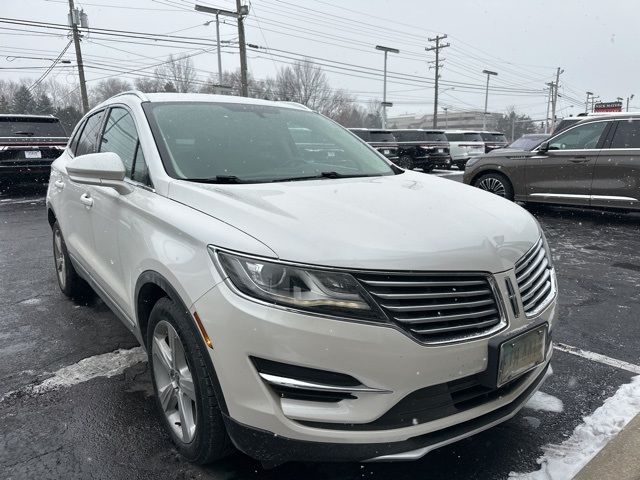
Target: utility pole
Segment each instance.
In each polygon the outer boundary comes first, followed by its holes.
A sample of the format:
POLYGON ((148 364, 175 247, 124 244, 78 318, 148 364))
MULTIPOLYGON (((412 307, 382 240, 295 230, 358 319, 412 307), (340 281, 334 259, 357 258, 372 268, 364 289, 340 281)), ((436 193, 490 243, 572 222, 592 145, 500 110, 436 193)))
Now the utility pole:
POLYGON ((384 52, 384 70, 383 91, 382 112, 382 129, 386 129, 386 125, 387 117, 386 110, 387 106, 392 106, 392 103, 387 102, 386 91, 387 93, 387 56, 389 52, 398 54, 400 51, 394 48, 378 45, 374 48, 384 52))
POLYGON ((445 113, 445 129, 448 129, 448 107, 443 107, 443 109, 445 113))
POLYGON ((556 80, 554 86, 554 91, 552 105, 551 126, 551 130, 555 129, 556 115, 556 111, 558 95, 559 80, 560 74, 564 72, 560 67, 557 67, 556 80))
POLYGON ((248 97, 247 63, 246 52, 246 48, 244 26, 244 18, 248 13, 248 7, 242 4, 242 0, 236 0, 236 4, 238 17, 237 16, 240 56, 242 97, 248 97))
POLYGON ((434 128, 437 128, 438 102, 438 95, 439 79, 440 59, 439 54, 441 49, 451 46, 449 43, 441 44, 440 41, 446 39, 448 35, 444 34, 445 35, 438 35, 434 38, 428 38, 428 42, 435 42, 434 46, 425 48, 426 51, 435 51, 435 81, 434 102, 433 125, 434 128))
POLYGON ((549 129, 549 113, 552 95, 552 93, 554 89, 554 82, 550 82, 546 84, 549 88, 548 98, 547 102, 547 106, 545 124, 545 128, 544 133, 547 134, 549 129))
POLYGON ((80 37, 76 20, 80 16, 77 10, 75 9, 73 0, 68 0, 69 6, 69 17, 71 25, 76 57, 79 79, 82 102, 83 109, 83 113, 86 113, 89 109, 88 99, 82 55, 80 45, 80 37))
POLYGON ((626 112, 629 112, 629 108, 630 100, 632 100, 634 98, 634 94, 632 94, 626 98, 626 112))
POLYGON ((490 76, 498 76, 497 72, 495 72, 487 70, 483 70, 482 73, 487 75, 486 89, 485 96, 484 112, 483 119, 483 130, 486 130, 486 117, 488 113, 487 109, 488 107, 488 96, 489 84, 490 76))
POLYGON ((593 96, 593 92, 587 91, 586 94, 585 111, 585 113, 588 113, 589 105, 589 101, 591 96, 593 96))

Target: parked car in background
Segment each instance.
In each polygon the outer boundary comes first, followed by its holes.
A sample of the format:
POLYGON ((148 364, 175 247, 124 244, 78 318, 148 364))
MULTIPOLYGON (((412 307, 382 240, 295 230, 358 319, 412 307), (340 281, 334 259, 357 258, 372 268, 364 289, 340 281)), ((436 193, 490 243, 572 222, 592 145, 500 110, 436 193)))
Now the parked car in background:
POLYGON ((531 151, 510 149, 497 150, 467 164, 464 182, 512 200, 520 201, 569 205, 583 207, 602 207, 629 210, 640 210, 640 113, 619 113, 602 116, 583 117, 581 121, 544 141, 531 151))
POLYGON ((505 134, 500 132, 485 131, 480 132, 480 133, 485 145, 485 154, 495 149, 507 147, 508 143, 505 134))
POLYGON ((446 130, 445 134, 449 144, 451 160, 451 164, 456 166, 459 170, 464 170, 466 164, 469 159, 481 156, 485 153, 485 146, 484 141, 479 131, 451 130, 446 130))
POLYGON ((399 151, 397 141, 393 135, 389 130, 358 128, 349 128, 350 131, 370 145, 386 157, 395 163, 398 161, 399 155, 399 151))
POLYGON ((449 150, 449 146, 443 131, 428 131, 421 129, 395 129, 391 131, 398 143, 398 160, 396 164, 401 167, 407 169, 420 168, 425 172, 430 172, 439 165, 447 165, 450 163, 449 150))
POLYGON ((235 96, 127 92, 96 106, 79 122, 63 155, 53 163, 46 203, 58 284, 65 296, 78 296, 90 285, 145 347, 159 416, 181 455, 190 461, 207 464, 238 449, 270 466, 289 461, 385 461, 418 459, 430 451, 492 427, 513 417, 539 388, 549 370, 557 300, 556 278, 545 236, 533 216, 511 202, 452 181, 397 168, 336 123, 303 106, 235 96), (340 161, 308 162, 299 152, 290 127, 308 129, 312 143, 332 144, 343 153, 340 161), (405 206, 438 206, 424 216, 405 206))
POLYGON ((518 139, 513 142, 507 146, 508 149, 517 150, 524 150, 528 151, 532 150, 544 141, 551 137, 549 134, 524 134, 518 139))
POLYGON ((24 180, 36 181, 48 179, 51 163, 60 156, 68 141, 67 135, 58 118, 50 115, 28 115, 0 114, 0 182, 4 184, 18 183, 24 180))

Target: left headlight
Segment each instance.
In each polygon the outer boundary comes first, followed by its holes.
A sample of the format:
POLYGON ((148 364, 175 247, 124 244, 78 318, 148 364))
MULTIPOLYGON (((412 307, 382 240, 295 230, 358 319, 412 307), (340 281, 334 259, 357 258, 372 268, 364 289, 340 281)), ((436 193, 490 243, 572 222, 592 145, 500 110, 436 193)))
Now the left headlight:
POLYGON ((213 259, 228 277, 237 290, 249 296, 272 304, 329 315, 369 320, 381 320, 382 316, 378 308, 367 300, 366 294, 353 276, 347 273, 302 267, 227 253, 209 247, 209 251, 213 259))

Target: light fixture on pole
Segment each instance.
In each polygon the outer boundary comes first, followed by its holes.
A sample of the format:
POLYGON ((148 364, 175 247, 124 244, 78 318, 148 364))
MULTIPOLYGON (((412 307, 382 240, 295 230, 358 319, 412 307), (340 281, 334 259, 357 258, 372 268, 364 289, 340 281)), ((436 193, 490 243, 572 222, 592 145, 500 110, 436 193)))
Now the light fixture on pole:
POLYGON ((387 87, 386 89, 387 79, 387 56, 389 52, 398 54, 400 51, 394 48, 378 45, 374 48, 384 52, 384 66, 383 89, 383 100, 381 104, 382 106, 382 129, 386 128, 387 115, 386 114, 386 109, 388 106, 392 106, 392 102, 387 102, 386 95, 387 87))
POLYGON ((488 93, 490 76, 497 76, 498 74, 499 73, 487 70, 483 70, 482 73, 487 75, 486 89, 485 96, 484 112, 483 119, 483 130, 486 130, 486 117, 488 113, 487 109, 488 107, 488 93))
POLYGON ((590 97, 594 95, 593 92, 587 91, 586 94, 585 111, 585 113, 588 113, 589 107, 589 103, 590 97))
POLYGON ((634 94, 632 94, 626 98, 626 110, 628 113, 629 109, 629 105, 631 99, 632 100, 634 98, 634 94))

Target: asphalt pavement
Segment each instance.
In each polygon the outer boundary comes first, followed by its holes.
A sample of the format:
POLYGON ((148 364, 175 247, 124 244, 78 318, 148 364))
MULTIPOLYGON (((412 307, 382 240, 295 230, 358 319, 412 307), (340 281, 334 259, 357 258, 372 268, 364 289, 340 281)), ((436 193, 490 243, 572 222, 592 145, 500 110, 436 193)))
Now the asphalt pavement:
MULTIPOLYGON (((0 191, 0 479, 144 479, 167 478, 190 479, 349 479, 364 478, 389 479, 505 479, 512 472, 534 472, 546 445, 562 443, 581 422, 635 375, 623 366, 640 364, 640 214, 621 214, 554 207, 538 207, 531 210, 546 231, 558 274, 560 294, 559 321, 553 341, 619 361, 621 365, 556 350, 553 361, 553 373, 543 385, 543 407, 524 409, 511 420, 474 437, 434 451, 419 461, 408 463, 367 464, 293 463, 265 471, 258 463, 238 453, 221 462, 205 467, 191 466, 177 453, 161 426, 156 412, 146 362, 140 362, 113 376, 98 376, 75 384, 51 389, 35 388, 57 371, 98 355, 136 347, 137 342, 99 299, 79 305, 63 297, 56 284, 51 249, 51 233, 46 217, 43 187, 33 186, 0 191)), ((456 171, 435 173, 455 181, 462 178, 456 171)))

